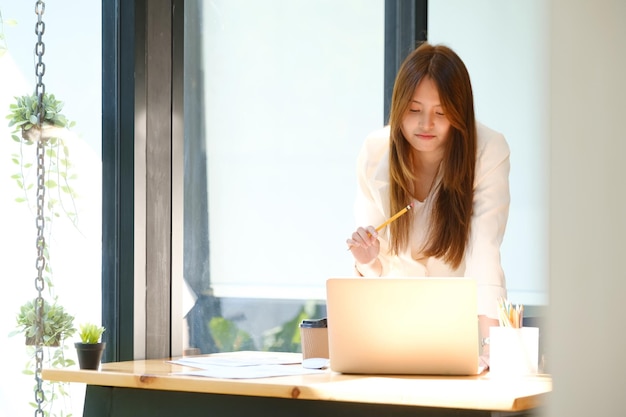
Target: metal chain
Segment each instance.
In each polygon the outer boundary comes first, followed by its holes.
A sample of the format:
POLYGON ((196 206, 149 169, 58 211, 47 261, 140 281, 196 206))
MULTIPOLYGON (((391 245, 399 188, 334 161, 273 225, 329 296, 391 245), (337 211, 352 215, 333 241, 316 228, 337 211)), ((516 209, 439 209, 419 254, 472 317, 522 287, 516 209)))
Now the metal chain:
POLYGON ((36 246, 37 250, 37 257, 36 261, 37 275, 35 282, 35 287, 38 293, 35 304, 36 308, 37 331, 36 335, 35 372, 36 387, 35 392, 35 401, 37 405, 35 412, 35 417, 43 417, 44 413, 42 405, 45 399, 43 388, 42 372, 44 359, 43 340, 43 320, 44 300, 42 296, 44 285, 43 272, 45 268, 45 258, 44 253, 46 244, 44 235, 45 223, 44 209, 45 189, 44 141, 41 137, 41 126, 45 116, 44 112, 43 99, 45 92, 45 86, 43 82, 43 76, 45 72, 45 65, 42 60, 45 52, 45 45, 42 40, 46 28, 42 18, 45 11, 45 2, 37 1, 35 5, 35 12, 37 16, 37 22, 35 26, 35 32, 37 36, 37 42, 35 48, 35 53, 37 60, 35 67, 35 73, 37 77, 37 82, 36 86, 38 127, 40 136, 37 142, 37 192, 36 196, 37 208, 36 224, 37 232, 36 246))
POLYGON ((40 0, 36 2, 35 9, 38 19, 35 28, 35 32, 37 35, 37 42, 35 46, 35 54, 37 57, 37 62, 35 65, 35 73, 37 77, 37 81, 35 93, 37 94, 38 102, 38 113, 39 125, 40 127, 44 117, 42 110, 43 106, 42 104, 45 91, 45 86, 43 82, 43 76, 45 73, 45 65, 43 62, 43 56, 45 52, 45 45, 42 40, 43 35, 45 31, 45 24, 43 21, 42 17, 45 11, 45 2, 40 0))

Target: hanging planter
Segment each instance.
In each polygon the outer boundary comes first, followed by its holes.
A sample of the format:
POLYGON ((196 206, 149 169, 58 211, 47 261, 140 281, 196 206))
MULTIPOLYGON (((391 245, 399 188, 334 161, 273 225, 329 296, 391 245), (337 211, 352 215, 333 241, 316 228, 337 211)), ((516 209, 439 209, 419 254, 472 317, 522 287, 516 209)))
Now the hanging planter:
MULTIPOLYGON (((62 306, 56 303, 56 299, 52 304, 43 299, 42 324, 42 345, 53 347, 60 346, 60 343, 65 339, 72 336, 76 330, 73 325, 74 317, 66 312, 62 306)), ((30 300, 21 306, 17 318, 17 324, 16 329, 10 335, 22 333, 25 337, 25 345, 37 345, 36 337, 39 327, 37 317, 36 304, 36 300, 30 300)))
MULTIPOLYGON (((14 127, 16 133, 21 129, 21 135, 24 140, 31 143, 40 140, 46 141, 54 137, 59 137, 62 129, 71 127, 72 125, 61 112, 65 103, 61 101, 57 100, 53 94, 44 93, 42 100, 42 107, 41 111, 42 115, 41 125, 39 124, 37 108, 38 104, 38 96, 35 94, 15 97, 15 103, 10 104, 10 113, 6 118, 10 120, 9 127, 14 127)), ((20 141, 19 136, 13 135, 13 140, 20 141)))
POLYGON ((63 129, 57 126, 45 122, 40 126, 33 126, 27 130, 22 127, 22 138, 28 142, 35 142, 39 140, 46 142, 53 138, 57 138, 61 136, 63 129))
POLYGON ((24 147, 36 145, 46 157, 45 168, 46 177, 43 186, 50 197, 47 202, 47 212, 46 223, 56 218, 66 217, 78 228, 78 217, 74 200, 76 195, 72 182, 77 178, 73 164, 70 160, 70 148, 66 142, 69 137, 69 129, 76 124, 68 120, 65 115, 61 113, 65 103, 55 98, 54 94, 43 93, 40 113, 38 109, 38 95, 34 94, 15 97, 15 101, 9 105, 10 112, 7 116, 9 127, 13 127, 11 138, 20 145, 20 149, 11 155, 11 159, 16 166, 16 171, 11 177, 23 193, 15 201, 27 203, 35 213, 33 192, 39 185, 39 164, 43 164, 43 155, 31 154, 24 147), (41 112, 41 124, 39 124, 39 116, 41 112))

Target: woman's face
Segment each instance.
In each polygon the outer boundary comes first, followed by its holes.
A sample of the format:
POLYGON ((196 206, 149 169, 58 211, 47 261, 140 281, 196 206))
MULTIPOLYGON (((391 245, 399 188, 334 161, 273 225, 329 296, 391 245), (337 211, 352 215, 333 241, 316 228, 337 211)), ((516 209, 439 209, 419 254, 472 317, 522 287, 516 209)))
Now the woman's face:
POLYGON ((438 91, 434 83, 430 77, 425 77, 420 81, 415 90, 408 109, 403 118, 401 128, 403 135, 413 148, 420 153, 430 153, 436 157, 443 157, 445 143, 448 137, 451 125, 443 110, 440 100, 438 91))

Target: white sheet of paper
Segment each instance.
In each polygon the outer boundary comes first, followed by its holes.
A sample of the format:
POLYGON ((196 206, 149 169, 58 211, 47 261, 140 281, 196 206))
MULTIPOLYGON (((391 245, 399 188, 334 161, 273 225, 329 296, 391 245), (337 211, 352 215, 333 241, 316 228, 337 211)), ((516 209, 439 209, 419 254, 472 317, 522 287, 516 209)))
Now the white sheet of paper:
POLYGON ((220 353, 202 356, 192 356, 173 359, 168 362, 189 367, 198 368, 198 370, 185 371, 176 374, 184 375, 231 379, 260 378, 309 374, 326 372, 319 369, 309 369, 302 367, 302 357, 301 353, 272 352, 240 351, 220 353))
POLYGON ((298 353, 279 353, 273 354, 270 352, 237 352, 235 353, 215 354, 208 356, 185 357, 169 361, 171 363, 203 369, 209 369, 215 366, 234 367, 239 367, 265 365, 284 365, 301 363, 303 357, 298 353))
POLYGON ((297 365, 264 365, 242 366, 227 366, 216 365, 212 366, 207 366, 201 370, 178 373, 184 375, 218 378, 233 379, 266 378, 267 377, 288 376, 308 374, 323 373, 327 371, 314 369, 307 369, 297 365))

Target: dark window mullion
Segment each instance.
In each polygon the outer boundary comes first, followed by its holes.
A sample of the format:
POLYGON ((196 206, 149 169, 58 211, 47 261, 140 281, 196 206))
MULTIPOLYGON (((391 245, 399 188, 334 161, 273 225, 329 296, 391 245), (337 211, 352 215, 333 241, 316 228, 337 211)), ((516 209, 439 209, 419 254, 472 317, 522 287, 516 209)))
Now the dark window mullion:
POLYGON ((409 52, 414 49, 419 42, 427 40, 427 0, 415 0, 411 1, 401 0, 385 0, 385 42, 384 75, 384 122, 388 123, 391 98, 396 74, 402 62, 409 52))
POLYGON ((143 38, 143 1, 114 0, 102 2, 102 213, 102 323, 107 330, 103 335, 103 341, 108 344, 103 356, 103 362, 133 360, 134 256, 134 128, 135 106, 135 67, 136 41, 140 44, 143 38))

